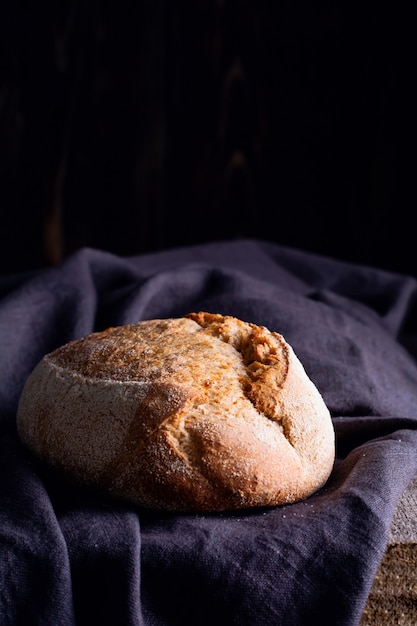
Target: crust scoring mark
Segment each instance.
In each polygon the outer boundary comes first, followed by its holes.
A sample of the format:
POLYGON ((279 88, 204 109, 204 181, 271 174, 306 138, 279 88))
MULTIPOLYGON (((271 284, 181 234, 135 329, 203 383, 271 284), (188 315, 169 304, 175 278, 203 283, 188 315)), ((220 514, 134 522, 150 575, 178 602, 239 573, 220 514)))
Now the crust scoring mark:
POLYGON ((279 391, 283 386, 288 375, 289 363, 289 349, 282 336, 277 333, 268 331, 266 328, 238 320, 230 316, 200 312, 201 313, 190 313, 186 317, 192 319, 209 333, 232 345, 241 355, 248 376, 240 380, 245 395, 252 403, 257 410, 276 423, 278 422, 284 429, 285 435, 285 425, 282 421, 282 408, 279 401, 279 391))
POLYGON ((139 456, 146 447, 149 440, 155 436, 158 431, 165 429, 167 425, 177 421, 179 415, 183 415, 190 409, 190 405, 195 401, 195 397, 190 396, 189 390, 161 383, 149 384, 149 393, 144 396, 137 406, 135 415, 126 434, 123 444, 119 452, 103 471, 102 480, 109 488, 116 477, 120 476, 133 458, 139 456))

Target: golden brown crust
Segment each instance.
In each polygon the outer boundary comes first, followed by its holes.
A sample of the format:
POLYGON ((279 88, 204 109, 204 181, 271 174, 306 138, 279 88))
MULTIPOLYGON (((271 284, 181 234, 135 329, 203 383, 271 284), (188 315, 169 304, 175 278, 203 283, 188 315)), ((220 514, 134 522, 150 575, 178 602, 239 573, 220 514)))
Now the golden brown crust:
POLYGON ((199 312, 178 319, 152 320, 106 330, 69 343, 44 358, 26 382, 19 405, 17 423, 21 438, 33 451, 52 465, 83 482, 102 488, 146 507, 186 511, 215 511, 284 504, 305 498, 323 485, 331 471, 334 459, 334 433, 329 413, 318 391, 309 378, 291 348, 279 334, 229 316, 199 312))

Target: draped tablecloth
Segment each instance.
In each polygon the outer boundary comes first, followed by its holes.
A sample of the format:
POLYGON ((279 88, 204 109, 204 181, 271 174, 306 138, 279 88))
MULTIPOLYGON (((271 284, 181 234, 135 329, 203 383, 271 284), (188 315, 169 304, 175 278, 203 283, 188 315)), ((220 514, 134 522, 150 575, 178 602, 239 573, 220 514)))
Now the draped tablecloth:
POLYGON ((239 626, 326 626, 352 626, 358 624, 387 542, 396 504, 417 470, 417 368, 414 356, 417 335, 416 278, 326 258, 265 241, 239 240, 204 244, 124 258, 101 250, 84 248, 69 256, 59 267, 0 278, 0 622, 1 626, 33 625, 201 626, 222 623, 239 626), (42 356, 67 341, 106 327, 152 318, 173 317, 200 310, 232 315, 281 333, 292 346, 330 409, 336 433, 337 457, 332 475, 324 488, 303 502, 282 507, 217 514, 170 514, 144 510, 68 484, 38 462, 19 442, 15 425, 16 407, 25 379, 42 356))

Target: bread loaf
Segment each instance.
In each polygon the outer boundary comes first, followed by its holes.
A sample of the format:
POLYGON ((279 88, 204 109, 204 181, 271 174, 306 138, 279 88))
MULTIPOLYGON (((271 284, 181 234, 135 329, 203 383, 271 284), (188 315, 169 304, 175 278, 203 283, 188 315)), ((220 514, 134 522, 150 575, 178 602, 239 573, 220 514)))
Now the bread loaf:
POLYGON ((330 475, 334 460, 334 432, 329 412, 319 392, 307 375, 301 363, 282 336, 265 328, 227 316, 202 312, 175 319, 156 319, 108 329, 68 343, 43 358, 29 377, 22 392, 17 412, 17 428, 22 441, 44 461, 76 481, 98 488, 142 506, 171 511, 210 512, 279 505, 304 499, 322 486, 330 475))

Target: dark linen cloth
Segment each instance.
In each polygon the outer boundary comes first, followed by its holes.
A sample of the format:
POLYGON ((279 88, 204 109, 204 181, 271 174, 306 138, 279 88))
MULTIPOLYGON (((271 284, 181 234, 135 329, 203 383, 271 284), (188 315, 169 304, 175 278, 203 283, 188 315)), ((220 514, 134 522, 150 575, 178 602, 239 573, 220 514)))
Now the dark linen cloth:
POLYGON ((194 626, 198 625, 353 626, 358 622, 386 543, 397 500, 417 470, 417 368, 413 354, 417 332, 416 279, 329 259, 263 241, 245 240, 211 243, 127 258, 92 249, 83 249, 72 255, 58 268, 0 279, 0 626, 82 626, 194 626), (69 340, 106 327, 151 318, 176 316, 199 310, 229 314, 282 333, 294 349, 331 410, 337 437, 337 460, 327 486, 307 500, 290 506, 211 515, 167 514, 143 510, 65 483, 40 464, 19 442, 14 424, 19 395, 28 374, 43 355, 69 340))

